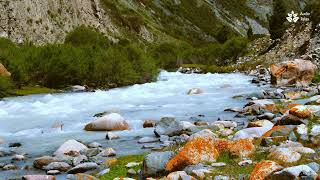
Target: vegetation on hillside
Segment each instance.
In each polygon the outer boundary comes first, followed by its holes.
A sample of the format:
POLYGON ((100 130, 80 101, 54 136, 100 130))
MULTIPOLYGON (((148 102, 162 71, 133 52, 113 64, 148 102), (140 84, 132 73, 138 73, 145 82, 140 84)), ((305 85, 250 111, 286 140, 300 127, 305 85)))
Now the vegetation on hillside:
POLYGON ((149 44, 133 43, 126 40, 122 40, 116 44, 111 43, 108 39, 94 29, 81 26, 68 34, 64 44, 50 44, 42 46, 36 46, 31 43, 17 45, 6 39, 0 39, 0 63, 4 64, 12 74, 11 79, 1 78, 0 83, 1 96, 4 96, 4 92, 13 87, 20 89, 26 86, 37 86, 57 89, 64 88, 69 85, 76 85, 74 84, 87 85, 93 88, 106 88, 124 86, 134 84, 149 82, 155 79, 159 68, 170 70, 178 67, 182 64, 200 64, 217 67, 222 66, 227 66, 234 63, 238 57, 246 53, 247 39, 234 36, 223 43, 217 43, 205 44, 201 46, 193 46, 187 42, 178 40, 165 42, 157 44, 149 44))
POLYGON ((287 5, 285 1, 281 0, 277 0, 273 1, 273 13, 269 18, 269 29, 271 36, 272 39, 277 39, 282 37, 285 32, 287 26, 286 25, 287 7, 287 5))

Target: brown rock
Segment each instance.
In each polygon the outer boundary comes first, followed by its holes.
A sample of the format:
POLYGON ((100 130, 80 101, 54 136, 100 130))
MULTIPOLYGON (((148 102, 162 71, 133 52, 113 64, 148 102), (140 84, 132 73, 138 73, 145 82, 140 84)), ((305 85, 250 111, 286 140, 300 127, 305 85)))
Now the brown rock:
POLYGON ((169 160, 166 166, 166 170, 170 172, 176 170, 180 170, 186 166, 190 165, 194 165, 199 163, 202 162, 215 162, 219 155, 219 153, 215 146, 214 142, 210 139, 208 139, 199 137, 193 139, 183 146, 182 148, 175 157, 169 160))
POLYGON ((51 163, 53 162, 57 162, 58 160, 57 158, 49 156, 44 156, 42 157, 36 158, 33 163, 33 166, 36 168, 41 169, 45 166, 46 166, 51 163))
POLYGON ((300 85, 307 85, 311 83, 313 79, 315 72, 317 68, 312 62, 307 60, 296 59, 292 61, 288 61, 278 64, 271 65, 270 69, 271 71, 271 79, 272 83, 276 85, 283 86, 295 84, 300 85))
POLYGON ((208 122, 202 121, 198 121, 193 123, 195 124, 193 125, 200 126, 207 126, 210 124, 208 122))
POLYGON ((99 117, 92 122, 86 125, 84 129, 87 131, 114 131, 123 130, 127 130, 129 129, 129 125, 121 115, 117 113, 110 113, 112 114, 108 114, 101 117, 99 117))
POLYGON ((11 73, 5 68, 3 64, 0 63, 0 76, 9 77, 11 76, 11 73))
POLYGON ((143 124, 143 128, 150 128, 155 126, 155 121, 153 120, 145 120, 143 124))
POLYGON ((260 162, 259 162, 255 167, 250 176, 249 180, 264 180, 270 175, 273 173, 282 169, 282 166, 278 165, 276 162, 267 160, 265 160, 260 162))

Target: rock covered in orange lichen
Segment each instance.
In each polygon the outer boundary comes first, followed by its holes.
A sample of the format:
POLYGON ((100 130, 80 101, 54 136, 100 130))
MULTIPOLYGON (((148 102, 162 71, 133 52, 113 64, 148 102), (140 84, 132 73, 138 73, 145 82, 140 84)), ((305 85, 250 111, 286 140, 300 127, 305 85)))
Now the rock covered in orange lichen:
POLYGON ((197 164, 201 162, 215 162, 219 155, 219 153, 215 146, 214 142, 210 139, 208 139, 199 137, 193 139, 183 146, 182 148, 174 158, 170 159, 166 166, 166 170, 170 172, 174 170, 180 170, 186 166, 191 165, 197 164))
POLYGON ((310 117, 311 113, 311 112, 306 106, 300 105, 298 106, 296 106, 290 109, 289 112, 291 114, 300 118, 306 118, 310 117))
POLYGON ((240 157, 241 158, 247 157, 253 154, 255 149, 254 144, 253 144, 251 139, 239 139, 234 141, 229 145, 230 153, 231 153, 240 157))
POLYGON ((215 139, 214 141, 214 145, 216 149, 217 149, 219 153, 226 152, 230 151, 229 150, 229 148, 231 141, 230 141, 226 139, 215 139))
POLYGON ((255 166, 255 167, 250 176, 249 180, 262 180, 266 179, 266 177, 277 171, 281 170, 282 168, 282 166, 273 161, 265 160, 260 162, 255 166))

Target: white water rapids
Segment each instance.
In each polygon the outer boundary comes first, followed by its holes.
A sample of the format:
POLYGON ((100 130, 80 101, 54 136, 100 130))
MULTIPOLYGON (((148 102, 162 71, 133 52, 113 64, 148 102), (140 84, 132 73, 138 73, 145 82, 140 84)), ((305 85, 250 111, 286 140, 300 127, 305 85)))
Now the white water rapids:
MULTIPOLYGON (((251 78, 240 73, 224 74, 183 74, 176 72, 166 72, 164 71, 160 73, 157 83, 155 82, 114 89, 107 91, 100 91, 84 93, 69 93, 53 94, 33 95, 21 97, 9 98, 0 101, 0 138, 5 140, 6 143, 17 142, 22 143, 21 152, 27 153, 31 156, 47 155, 52 153, 59 145, 69 139, 78 139, 87 142, 97 141, 107 146, 113 147, 119 154, 128 154, 141 152, 141 145, 137 143, 137 136, 153 135, 153 128, 145 129, 142 128, 143 120, 147 119, 158 120, 162 117, 167 116, 172 116, 182 120, 192 121, 190 118, 195 117, 208 121, 214 121, 219 118, 224 119, 231 119, 235 115, 231 113, 223 113, 224 109, 228 107, 242 107, 245 102, 240 99, 232 99, 233 96, 258 91, 259 88, 249 82, 251 78), (115 132, 121 136, 120 140, 109 142, 105 140, 105 132, 86 132, 82 130, 85 124, 89 122, 93 119, 93 115, 108 110, 115 110, 120 111, 131 127, 129 131, 115 132), (192 88, 199 88, 203 90, 203 94, 191 96, 187 95, 187 91, 192 88), (64 123, 63 130, 50 128, 57 121, 64 123), (204 115, 203 119, 197 115, 204 115)), ((0 147, 7 147, 7 144, 2 144, 0 147)))

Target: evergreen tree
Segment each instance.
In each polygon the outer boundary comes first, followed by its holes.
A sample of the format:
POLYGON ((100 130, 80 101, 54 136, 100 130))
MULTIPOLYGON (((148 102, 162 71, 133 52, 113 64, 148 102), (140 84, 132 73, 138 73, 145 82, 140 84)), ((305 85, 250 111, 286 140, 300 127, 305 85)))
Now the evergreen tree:
POLYGON ((284 33, 286 28, 286 23, 285 25, 287 13, 287 7, 285 1, 286 0, 274 0, 273 3, 273 12, 272 16, 269 17, 269 28, 271 36, 272 39, 276 39, 281 38, 284 33))

